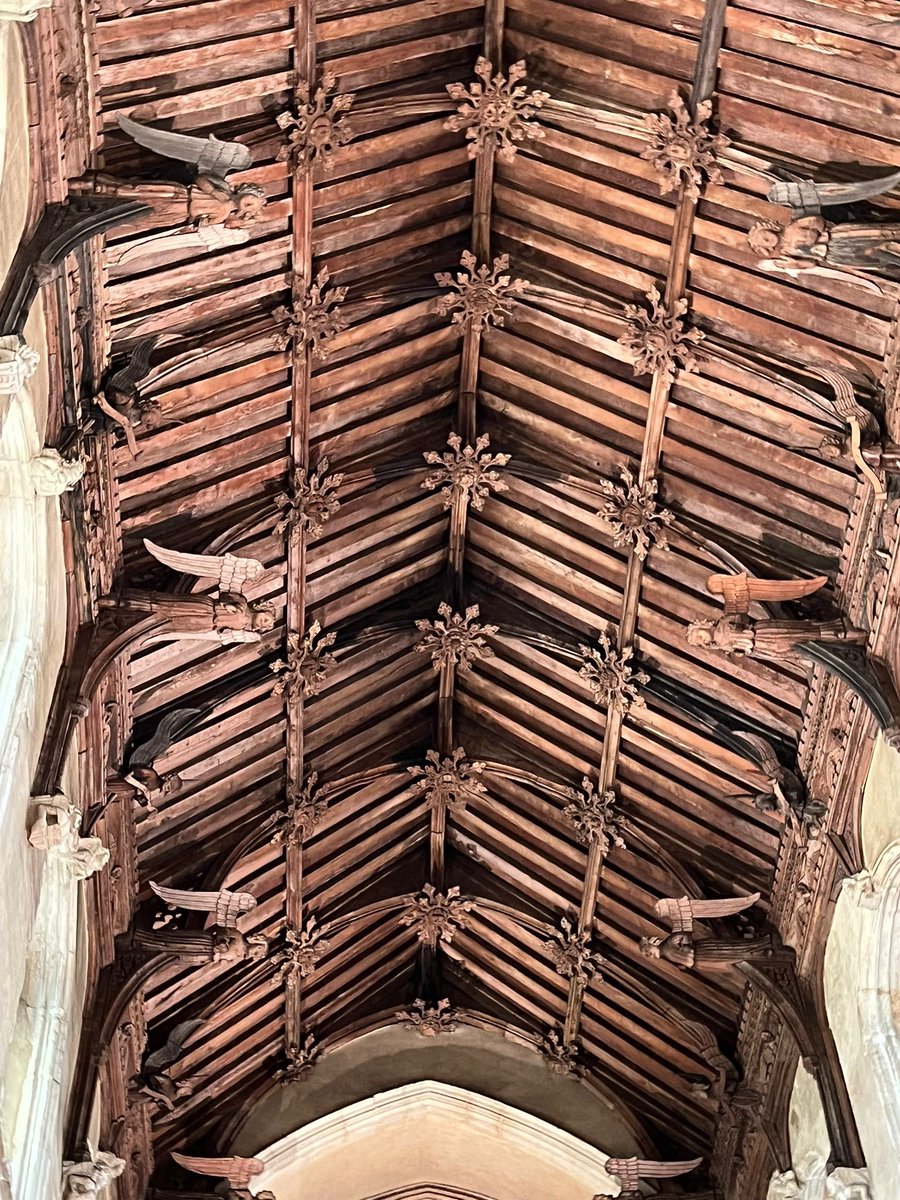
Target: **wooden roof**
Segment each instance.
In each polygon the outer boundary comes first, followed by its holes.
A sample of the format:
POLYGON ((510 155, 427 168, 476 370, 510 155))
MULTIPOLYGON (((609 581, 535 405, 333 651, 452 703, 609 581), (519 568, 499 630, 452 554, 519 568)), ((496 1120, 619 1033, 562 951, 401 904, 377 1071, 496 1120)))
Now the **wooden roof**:
MULTIPOLYGON (((627 1112, 648 1156, 711 1158, 722 1114, 695 1031, 705 1025, 727 1055, 736 1051, 745 979, 683 971, 640 955, 639 937, 665 932, 652 908, 661 896, 773 893, 782 823, 747 802, 758 776, 712 726, 756 730, 790 751, 809 720, 808 674, 795 665, 719 658, 685 644, 687 622, 722 611, 704 584, 730 554, 763 575, 827 575, 846 591, 849 525, 865 494, 851 460, 818 453, 833 426, 802 389, 828 395, 804 367, 841 370, 869 395, 889 381, 896 295, 837 280, 760 272, 745 237, 753 222, 785 215, 765 199, 770 180, 729 164, 696 202, 684 187, 664 195, 641 141, 547 111, 538 115, 543 134, 505 161, 489 153, 471 161, 464 134, 447 129, 446 84, 470 80, 478 54, 504 65, 526 58, 529 86, 578 107, 659 113, 678 88, 695 103, 715 97, 715 124, 756 163, 777 160, 813 176, 830 165, 897 166, 896 32, 862 0, 674 0, 343 2, 217 0, 160 6, 98 0, 87 16, 90 161, 115 176, 161 175, 159 160, 122 137, 115 116, 244 141, 269 205, 247 244, 212 253, 167 251, 164 241, 130 256, 114 233, 87 260, 94 325, 85 349, 84 394, 145 334, 163 334, 141 389, 162 411, 160 427, 137 429, 139 455, 108 433, 89 442, 101 512, 73 516, 76 548, 98 526, 85 595, 150 579, 170 589, 179 581, 148 558, 141 539, 185 551, 248 554, 267 567, 248 595, 275 602, 279 623, 260 643, 219 649, 186 640, 142 649, 107 693, 119 702, 110 755, 173 708, 210 704, 210 712, 158 765, 183 777, 181 790, 155 799, 156 812, 111 810, 103 822, 123 861, 134 836, 136 904, 150 903, 149 883, 248 889, 259 905, 241 925, 281 945, 286 925, 341 920, 312 976, 286 989, 276 960, 158 973, 129 1015, 154 1047, 177 1020, 205 1018, 173 1073, 194 1083, 170 1117, 124 1121, 136 1152, 135 1197, 152 1165, 141 1140, 150 1134, 158 1181, 173 1181, 169 1151, 217 1147, 310 1034, 326 1048, 391 1016, 421 994, 422 949, 386 899, 416 892, 429 880, 477 899, 469 926, 440 948, 430 985, 476 1020, 539 1042, 553 1031, 580 1044, 579 1068, 627 1112), (334 150, 332 169, 292 174, 275 116, 290 107, 295 79, 317 83, 326 67, 354 99, 352 140, 334 150), (531 283, 504 324, 464 336, 436 308, 435 272, 454 272, 469 247, 481 264, 509 254, 509 275, 531 283), (626 303, 644 308, 654 285, 672 302, 685 295, 689 326, 704 332, 695 372, 638 374, 624 345, 626 303), (511 457, 497 490, 459 526, 426 480, 425 451, 444 451, 451 430, 511 457), (602 484, 627 466, 677 518, 646 560, 617 543, 598 515, 602 484), (323 268, 346 293, 343 329, 319 362, 302 345, 280 350, 274 310, 323 268), (444 602, 479 606, 492 654, 457 675, 448 704, 416 628, 444 602), (294 541, 275 530, 289 470, 325 459, 341 474, 340 507, 318 534, 294 541), (625 715, 594 702, 579 649, 607 630, 649 676, 642 706, 625 715), (440 829, 408 768, 456 747, 485 764, 480 791, 440 829), (273 663, 315 621, 334 634, 335 664, 316 695, 295 702, 273 693, 273 663), (604 856, 580 843, 562 808, 584 777, 615 792, 626 844, 604 856), (583 994, 556 972, 538 928, 578 916, 607 962, 583 994), (332 792, 325 816, 300 847, 271 840, 289 789, 314 773, 332 792)), ((131 1045, 119 1075, 105 1076, 103 1145, 116 1138, 131 1045)), ((130 918, 130 900, 97 883, 112 917, 102 959, 130 918)), ((756 1196, 774 1162, 766 1149, 744 1195, 756 1196)))

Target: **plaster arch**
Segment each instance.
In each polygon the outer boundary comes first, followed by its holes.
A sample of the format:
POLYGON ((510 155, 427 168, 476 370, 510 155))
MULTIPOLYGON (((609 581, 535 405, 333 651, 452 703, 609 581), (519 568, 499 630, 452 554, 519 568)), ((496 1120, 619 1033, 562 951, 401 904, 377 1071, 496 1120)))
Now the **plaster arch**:
POLYGON ((269 1188, 282 1200, 299 1200, 314 1194, 318 1200, 362 1200, 386 1196, 423 1197, 453 1194, 498 1200, 518 1200, 526 1194, 536 1200, 590 1200, 598 1192, 616 1192, 618 1184, 604 1171, 608 1155, 557 1127, 522 1110, 476 1092, 432 1080, 423 1080, 379 1093, 318 1118, 258 1154, 267 1166, 258 1183, 259 1189, 269 1188))
POLYGON ((626 1157, 647 1152, 632 1130, 630 1116, 576 1077, 552 1074, 540 1055, 521 1044, 487 1030, 461 1025, 457 1030, 426 1039, 407 1025, 391 1025, 364 1034, 324 1055, 308 1078, 268 1090, 246 1115, 229 1148, 230 1153, 251 1155, 340 1110, 401 1087, 427 1082, 459 1088, 490 1101, 500 1103, 541 1121, 607 1155, 626 1157))

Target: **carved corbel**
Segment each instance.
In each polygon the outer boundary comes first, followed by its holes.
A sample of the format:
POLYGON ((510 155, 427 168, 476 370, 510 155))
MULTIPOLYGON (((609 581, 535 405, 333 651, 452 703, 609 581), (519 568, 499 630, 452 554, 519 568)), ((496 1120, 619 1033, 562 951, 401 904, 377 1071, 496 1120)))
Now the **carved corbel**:
POLYGON ((62 1200, 78 1200, 85 1197, 99 1197, 126 1169, 126 1162, 108 1151, 93 1151, 89 1145, 87 1157, 81 1161, 67 1161, 63 1162, 62 1181, 62 1200))
POLYGON ((35 373, 40 360, 39 354, 34 350, 17 334, 0 336, 0 395, 15 395, 35 373))
POLYGON ((79 831, 82 813, 61 793, 34 797, 38 814, 29 832, 29 842, 36 849, 53 854, 65 863, 74 880, 85 880, 108 864, 110 853, 98 837, 81 837, 79 831))

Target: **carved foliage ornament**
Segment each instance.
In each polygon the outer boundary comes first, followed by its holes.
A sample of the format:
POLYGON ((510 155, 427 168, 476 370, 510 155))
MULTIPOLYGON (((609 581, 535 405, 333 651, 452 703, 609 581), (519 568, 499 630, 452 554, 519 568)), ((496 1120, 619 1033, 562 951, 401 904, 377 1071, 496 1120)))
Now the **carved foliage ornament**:
POLYGON ((461 811, 470 797, 487 792, 486 786, 477 778, 484 770, 484 762, 467 762, 463 749, 457 748, 450 757, 442 759, 436 750, 427 751, 425 767, 416 766, 408 768, 409 773, 415 777, 417 790, 425 792, 430 809, 444 808, 453 811, 461 811))
POLYGON ((622 835, 625 825, 624 820, 615 814, 616 794, 612 789, 598 792, 589 777, 583 777, 582 790, 570 789, 573 801, 562 810, 574 827, 578 840, 586 844, 598 842, 604 857, 612 847, 625 848, 626 844, 622 835))
POLYGON ((485 639, 496 634, 498 626, 477 623, 480 608, 476 605, 468 607, 463 615, 453 612, 449 604, 442 602, 438 609, 438 617, 433 621, 422 619, 416 621, 416 627, 423 636, 415 647, 418 652, 431 654, 434 670, 439 671, 445 667, 454 667, 464 674, 481 658, 493 657, 493 653, 485 639))
POLYGON ((568 918, 562 918, 560 930, 555 930, 551 940, 546 943, 548 954, 558 974, 567 979, 576 978, 582 985, 586 985, 593 977, 602 982, 602 976, 600 969, 605 961, 604 957, 591 949, 591 935, 588 930, 578 931, 568 918))
POLYGON ((710 132, 708 126, 713 107, 710 99, 699 103, 693 120, 683 98, 676 91, 668 103, 672 114, 649 114, 643 118, 652 142, 640 155, 652 164, 659 181, 661 192, 665 194, 684 184, 687 196, 695 198, 699 196, 704 180, 717 184, 722 183, 722 175, 716 157, 731 144, 724 135, 710 132))
POLYGON ((533 118, 536 112, 550 98, 548 92, 530 91, 518 82, 526 77, 527 72, 524 59, 512 64, 507 78, 501 73, 492 76, 492 63, 480 56, 475 65, 476 81, 467 85, 456 83, 447 85, 447 92, 458 105, 457 113, 448 118, 444 125, 445 130, 456 132, 464 131, 469 142, 468 155, 473 159, 490 146, 496 147, 497 158, 504 162, 512 161, 521 142, 543 138, 544 132, 533 118))
POLYGON ((492 325, 503 326, 506 318, 515 315, 518 307, 512 297, 524 293, 529 285, 526 280, 514 279, 507 273, 510 263, 508 254, 494 258, 492 268, 483 263, 479 268, 474 254, 467 250, 461 256, 462 271, 453 276, 447 272, 436 273, 435 278, 439 285, 450 290, 437 301, 436 310, 439 315, 452 314, 452 321, 460 335, 485 329, 492 325))
POLYGON ((469 914, 475 907, 475 901, 461 897, 459 887, 451 887, 446 894, 437 891, 431 883, 426 883, 421 892, 411 897, 409 904, 402 911, 399 920, 401 925, 416 928, 418 941, 433 948, 441 941, 449 943, 458 929, 468 928, 470 924, 469 914))
POLYGON ((295 470, 290 481, 290 489, 279 493, 275 498, 275 506, 283 513, 275 528, 276 533, 288 532, 292 541, 297 540, 305 531, 314 537, 320 535, 328 519, 340 509, 340 502, 336 497, 336 493, 345 476, 341 473, 328 474, 329 462, 324 457, 315 469, 303 467, 295 470))
POLYGON ((317 1041, 313 1033, 309 1033, 301 1043, 292 1043, 286 1048, 287 1066, 279 1072, 277 1077, 282 1084, 300 1081, 308 1076, 323 1052, 323 1048, 317 1041))
POLYGON ((337 640, 335 631, 323 635, 319 621, 311 624, 305 637, 301 639, 299 634, 289 634, 287 641, 288 660, 277 659, 269 667, 279 677, 272 689, 275 695, 287 695, 289 700, 295 701, 300 697, 311 697, 318 693, 331 670, 336 666, 336 658, 326 650, 337 640))
POLYGON ((276 339, 278 349, 285 349, 293 343, 297 351, 309 347, 314 359, 323 360, 328 357, 330 342, 348 326, 339 307, 346 297, 347 287, 328 287, 329 275, 327 268, 321 268, 314 283, 310 283, 294 295, 293 307, 279 306, 273 312, 273 318, 282 328, 276 339))
POLYGON ((656 498, 658 484, 654 478, 642 486, 637 483, 628 468, 621 470, 622 485, 618 485, 609 480, 601 480, 601 488, 607 498, 598 514, 611 533, 615 545, 631 548, 638 559, 644 560, 653 544, 662 549, 667 549, 666 527, 672 523, 674 516, 670 511, 657 507, 656 498))
POLYGON ((291 160, 295 173, 301 174, 307 171, 315 164, 320 165, 327 172, 332 170, 334 151, 351 140, 353 132, 346 115, 355 100, 352 95, 338 94, 328 99, 336 84, 335 76, 327 71, 323 75, 322 84, 311 97, 309 84, 297 84, 295 110, 281 113, 276 119, 279 128, 288 131, 288 144, 279 152, 278 161, 291 160))
POLYGON ((318 787, 318 773, 312 772, 302 788, 288 788, 288 810, 279 814, 281 825, 272 839, 272 843, 279 843, 288 846, 299 846, 319 824, 323 818, 327 809, 327 801, 318 787))
POLYGON ((413 1026, 422 1036, 431 1037, 455 1031, 459 1026, 458 1014, 452 1007, 448 998, 442 998, 434 1005, 423 999, 417 999, 408 1011, 395 1013, 398 1021, 413 1026))
POLYGON ((634 372, 639 375, 658 372, 671 379, 679 367, 688 372, 698 370, 694 349, 704 336, 700 330, 686 328, 684 317, 688 308, 688 301, 684 298, 676 300, 668 311, 657 288, 653 287, 647 294, 650 305, 649 311, 637 305, 628 305, 625 310, 626 330, 619 339, 619 343, 634 359, 634 372))
POLYGON ((310 916, 301 929, 290 927, 286 928, 284 946, 279 955, 279 964, 278 978, 282 981, 298 976, 303 980, 313 974, 319 961, 328 951, 330 943, 323 935, 323 931, 318 927, 315 916, 310 916))
POLYGON ((638 689, 649 681, 649 676, 642 671, 637 671, 631 666, 634 650, 630 647, 620 650, 605 633, 601 632, 598 639, 598 646, 592 647, 582 644, 579 648, 586 661, 578 673, 586 682, 592 693, 595 703, 626 713, 634 706, 643 706, 644 701, 638 689))
POLYGON ((426 463, 439 469, 429 472, 422 484, 423 489, 432 490, 441 487, 445 508, 450 508, 457 499, 469 504, 477 511, 481 511, 490 493, 506 491, 508 487, 495 468, 506 466, 510 460, 510 454, 489 454, 490 438, 486 434, 477 438, 474 448, 470 446, 463 448, 460 435, 452 434, 448 437, 449 452, 428 451, 424 456, 426 463))
POLYGON ((559 1075, 567 1075, 575 1072, 579 1051, 578 1041, 563 1042, 561 1031, 554 1030, 544 1037, 540 1045, 541 1051, 550 1070, 559 1075))

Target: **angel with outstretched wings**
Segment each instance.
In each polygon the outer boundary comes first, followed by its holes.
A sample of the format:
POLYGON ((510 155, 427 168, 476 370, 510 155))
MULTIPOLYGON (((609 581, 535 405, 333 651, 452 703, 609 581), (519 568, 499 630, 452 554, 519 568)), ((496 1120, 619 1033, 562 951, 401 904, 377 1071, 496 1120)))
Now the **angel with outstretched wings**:
POLYGON ((245 587, 263 574, 263 565, 256 559, 239 557, 228 553, 220 555, 201 555, 170 550, 145 539, 144 545, 154 558, 176 571, 215 581, 216 590, 210 594, 160 592, 140 589, 124 589, 115 596, 104 597, 98 602, 102 608, 123 608, 161 618, 162 628, 151 635, 156 640, 189 639, 215 641, 224 644, 259 641, 262 633, 275 628, 275 611, 269 602, 249 602, 243 594, 245 587))
POLYGON ((187 736, 212 710, 212 705, 174 709, 162 717, 151 735, 139 743, 133 737, 125 751, 125 760, 121 770, 121 777, 149 802, 152 792, 159 791, 170 793, 177 791, 181 785, 181 778, 177 775, 162 777, 156 769, 156 763, 170 748, 173 744, 187 736))
POLYGON ((711 594, 722 596, 725 615, 747 615, 753 602, 764 604, 768 602, 777 603, 799 599, 813 594, 828 583, 828 576, 819 576, 808 579, 773 580, 754 577, 744 572, 729 574, 713 574, 707 578, 707 589, 711 594))
POLYGON ((173 1080, 167 1071, 183 1054, 185 1045, 194 1032, 205 1023, 202 1019, 189 1019, 176 1025, 171 1031, 164 1046, 146 1056, 143 1061, 140 1073, 132 1078, 129 1084, 129 1094, 133 1102, 148 1101, 155 1103, 160 1110, 172 1113, 177 1099, 190 1093, 192 1086, 191 1082, 173 1080))
POLYGON ((701 1165, 702 1158, 670 1162, 646 1160, 631 1158, 609 1158, 605 1164, 605 1169, 608 1174, 619 1178, 623 1192, 634 1192, 639 1193, 640 1179, 673 1178, 687 1173, 701 1165))
POLYGON ((154 893, 170 908, 191 911, 214 913, 214 924, 221 928, 235 928, 238 918, 255 908, 257 903, 256 899, 249 892, 235 892, 225 889, 214 891, 198 891, 165 887, 150 880, 150 886, 154 893))
POLYGON ((193 183, 142 181, 126 182, 100 172, 72 182, 69 189, 76 194, 90 193, 137 201, 152 210, 131 223, 116 226, 117 236, 178 227, 222 226, 227 230, 245 229, 259 220, 266 203, 265 190, 256 183, 230 184, 226 178, 231 172, 248 170, 252 165, 252 157, 247 147, 239 143, 219 140, 213 133, 204 138, 147 126, 120 113, 117 118, 120 127, 132 140, 160 155, 191 165, 196 173, 193 183))

